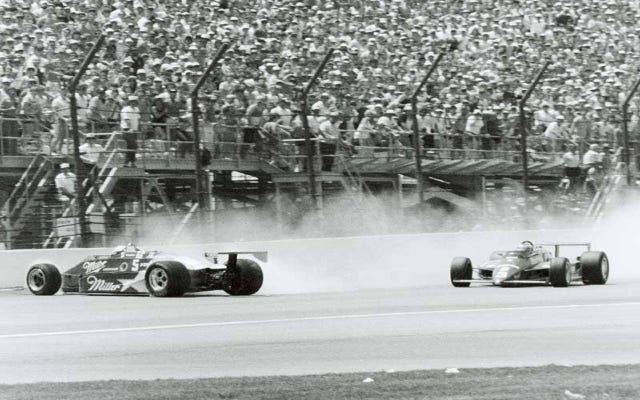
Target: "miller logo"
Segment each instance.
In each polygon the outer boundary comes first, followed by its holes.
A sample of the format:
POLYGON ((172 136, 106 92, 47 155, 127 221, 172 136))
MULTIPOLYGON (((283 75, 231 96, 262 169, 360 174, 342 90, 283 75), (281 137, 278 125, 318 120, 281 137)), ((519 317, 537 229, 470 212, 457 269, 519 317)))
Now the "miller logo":
POLYGON ((85 262, 82 267, 85 271, 86 274, 91 274, 99 271, 103 268, 104 268, 107 262, 108 261, 92 261, 90 262, 85 262))
POLYGON ((107 291, 114 292, 120 290, 121 286, 122 285, 100 279, 93 276, 89 276, 86 280, 89 285, 88 291, 107 291))

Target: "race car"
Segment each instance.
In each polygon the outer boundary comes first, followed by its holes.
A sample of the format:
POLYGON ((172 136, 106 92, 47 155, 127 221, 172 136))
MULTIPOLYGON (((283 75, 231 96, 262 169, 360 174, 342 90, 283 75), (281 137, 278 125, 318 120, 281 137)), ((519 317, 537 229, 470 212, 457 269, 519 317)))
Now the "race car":
POLYGON ((181 296, 185 293, 216 290, 223 290, 231 295, 252 295, 261 288, 263 281, 262 269, 258 263, 250 259, 237 258, 239 254, 250 254, 258 260, 267 262, 267 252, 225 252, 213 254, 206 253, 203 260, 156 251, 145 251, 132 244, 124 246, 118 246, 109 254, 89 256, 62 274, 55 265, 46 263, 35 264, 29 268, 26 279, 29 290, 36 295, 53 295, 61 288, 64 293, 105 294, 121 294, 125 295, 146 294, 161 297, 181 296), (223 264, 218 264, 218 255, 227 255, 227 261, 223 264))
POLYGON ((565 287, 580 281, 587 285, 601 285, 607 282, 609 274, 609 261, 605 252, 591 251, 591 243, 556 243, 535 245, 530 241, 524 241, 513 250, 501 251, 496 251, 491 254, 488 260, 477 267, 473 267, 471 260, 465 257, 457 257, 453 259, 450 268, 450 275, 451 283, 456 287, 469 287, 471 283, 485 283, 500 286, 523 285, 550 285, 556 287, 565 287), (587 251, 583 252, 579 257, 572 259, 560 256, 560 249, 569 246, 585 247, 587 251), (552 254, 551 248, 555 249, 552 254))

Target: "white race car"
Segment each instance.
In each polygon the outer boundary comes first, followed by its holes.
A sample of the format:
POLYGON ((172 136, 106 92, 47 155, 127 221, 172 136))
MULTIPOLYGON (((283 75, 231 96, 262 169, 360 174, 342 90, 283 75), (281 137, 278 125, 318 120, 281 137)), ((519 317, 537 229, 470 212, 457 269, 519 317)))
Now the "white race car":
POLYGON ((250 254, 258 260, 267 262, 267 252, 228 252, 211 255, 205 252, 205 259, 201 260, 162 252, 142 250, 131 244, 117 247, 110 254, 89 256, 62 274, 58 268, 51 264, 42 263, 31 266, 27 274, 27 286, 32 293, 38 295, 54 295, 61 287, 64 293, 149 294, 160 297, 179 296, 188 292, 223 290, 232 295, 250 295, 255 293, 261 288, 263 281, 262 269, 256 261, 238 258, 238 254, 250 254), (217 254, 227 255, 227 261, 223 264, 218 263, 217 254))

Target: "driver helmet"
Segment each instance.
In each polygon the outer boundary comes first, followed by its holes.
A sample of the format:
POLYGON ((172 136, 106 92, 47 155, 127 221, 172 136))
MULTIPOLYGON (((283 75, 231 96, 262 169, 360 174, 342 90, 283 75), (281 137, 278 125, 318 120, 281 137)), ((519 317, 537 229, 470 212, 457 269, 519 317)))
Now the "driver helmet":
POLYGON ((521 243, 517 248, 518 251, 521 251, 527 253, 531 252, 534 248, 532 244, 530 243, 521 243))
POLYGON ((119 253, 125 251, 126 247, 127 246, 121 245, 120 246, 116 246, 113 250, 112 253, 119 253))

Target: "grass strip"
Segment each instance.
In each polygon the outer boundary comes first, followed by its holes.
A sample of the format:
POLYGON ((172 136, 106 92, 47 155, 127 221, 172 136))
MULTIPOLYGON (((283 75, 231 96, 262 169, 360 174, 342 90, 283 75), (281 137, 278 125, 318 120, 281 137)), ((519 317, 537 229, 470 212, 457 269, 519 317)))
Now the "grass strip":
POLYGON ((187 399, 192 400, 267 399, 371 399, 472 400, 530 399, 534 400, 582 399, 589 400, 640 399, 640 364, 611 366, 562 366, 552 365, 540 367, 512 368, 462 369, 457 373, 447 373, 443 370, 421 370, 401 372, 381 372, 292 376, 193 379, 183 380, 148 380, 128 381, 120 380, 66 383, 45 383, 10 385, 0 385, 0 399, 24 400, 51 399, 79 400, 94 399, 108 400, 137 399, 187 399), (364 383, 365 378, 371 378, 374 382, 364 383))

